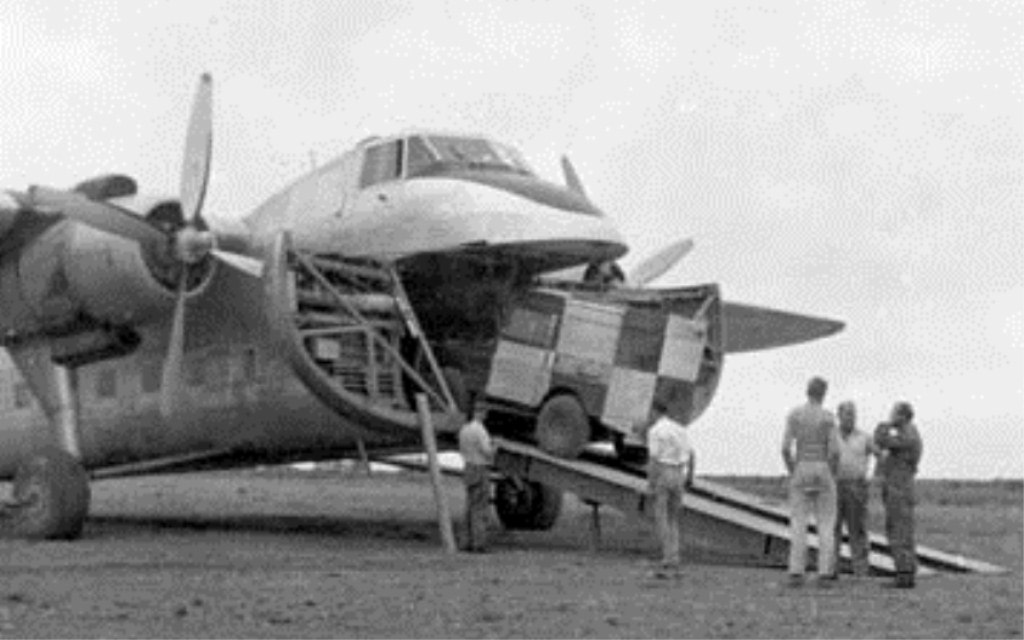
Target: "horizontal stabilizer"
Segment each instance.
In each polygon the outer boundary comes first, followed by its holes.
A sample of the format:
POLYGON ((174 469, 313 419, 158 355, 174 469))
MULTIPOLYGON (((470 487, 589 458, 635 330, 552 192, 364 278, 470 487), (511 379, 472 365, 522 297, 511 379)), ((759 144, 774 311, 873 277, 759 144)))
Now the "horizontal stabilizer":
POLYGON ((829 336, 838 332, 844 327, 844 323, 828 319, 795 314, 766 308, 736 303, 724 302, 722 307, 725 353, 735 353, 768 349, 810 341, 829 336))

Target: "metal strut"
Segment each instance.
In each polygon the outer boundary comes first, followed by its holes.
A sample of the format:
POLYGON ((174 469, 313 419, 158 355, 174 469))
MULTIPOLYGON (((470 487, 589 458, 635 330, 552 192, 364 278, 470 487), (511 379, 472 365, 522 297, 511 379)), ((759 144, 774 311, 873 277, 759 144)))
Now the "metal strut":
MULTIPOLYGON (((313 278, 329 299, 343 310, 349 318, 341 318, 329 313, 312 313, 305 316, 319 325, 302 331, 303 335, 308 337, 348 333, 355 329, 364 333, 376 346, 385 351, 409 378, 446 412, 455 413, 458 407, 434 354, 409 302, 399 276, 392 265, 375 267, 362 264, 350 265, 342 259, 333 261, 323 257, 313 257, 294 251, 290 254, 306 275, 313 278), (381 322, 370 319, 357 307, 356 300, 373 312, 389 315, 397 311, 409 335, 415 339, 429 366, 435 384, 430 384, 416 368, 409 364, 397 348, 378 328, 381 322), (359 281, 370 281, 374 287, 384 287, 384 293, 393 300, 393 305, 382 304, 380 293, 344 293, 324 272, 339 275, 352 285, 358 286, 359 281)), ((307 292, 297 293, 298 300, 311 300, 317 297, 307 292)), ((373 362, 367 362, 372 369, 373 362)))

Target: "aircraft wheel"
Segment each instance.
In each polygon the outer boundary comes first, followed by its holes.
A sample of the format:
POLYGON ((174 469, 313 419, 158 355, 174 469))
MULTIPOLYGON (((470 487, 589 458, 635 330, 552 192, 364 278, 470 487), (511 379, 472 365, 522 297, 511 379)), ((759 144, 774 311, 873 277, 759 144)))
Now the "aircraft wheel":
POLYGON ((549 398, 542 407, 536 422, 535 437, 540 448, 546 452, 559 457, 570 459, 576 458, 590 440, 591 431, 589 419, 583 407, 574 395, 562 394, 549 398))
POLYGON ((500 521, 505 528, 511 530, 547 530, 553 527, 560 513, 562 502, 562 492, 550 486, 535 482, 525 481, 517 478, 505 477, 498 481, 495 488, 495 510, 500 521))
POLYGON ((14 504, 10 506, 3 523, 3 530, 10 537, 33 539, 74 539, 80 536, 88 511, 91 494, 88 476, 79 461, 66 451, 56 448, 49 448, 32 455, 19 466, 14 477, 12 492, 14 504))

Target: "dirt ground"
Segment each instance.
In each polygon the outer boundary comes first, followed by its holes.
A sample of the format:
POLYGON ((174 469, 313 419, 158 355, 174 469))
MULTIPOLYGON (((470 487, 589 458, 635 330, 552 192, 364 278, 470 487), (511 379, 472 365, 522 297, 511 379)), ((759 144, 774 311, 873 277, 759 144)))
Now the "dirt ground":
MULTIPOLYGON (((1021 483, 931 483, 920 493, 920 543, 1010 567, 1005 576, 941 575, 922 579, 914 592, 883 589, 884 579, 843 579, 834 589, 785 589, 782 570, 741 566, 710 557, 690 557, 681 581, 665 583, 645 577, 657 547, 651 531, 608 510, 603 517, 604 545, 598 553, 588 550, 588 510, 570 499, 555 530, 544 533, 498 533, 492 554, 446 556, 440 547, 429 481, 420 474, 330 475, 272 471, 169 476, 97 482, 93 487, 93 514, 82 540, 71 543, 0 542, 0 637, 1022 637, 1022 531, 1021 483)), ((447 479, 450 503, 457 512, 463 507, 458 480, 447 479)), ((733 481, 772 494, 772 480, 733 481)))

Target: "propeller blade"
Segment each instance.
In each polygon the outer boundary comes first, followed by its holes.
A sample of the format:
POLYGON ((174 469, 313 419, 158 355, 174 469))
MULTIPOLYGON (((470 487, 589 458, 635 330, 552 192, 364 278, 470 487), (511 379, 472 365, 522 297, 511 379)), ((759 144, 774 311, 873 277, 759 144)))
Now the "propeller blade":
POLYGON ((561 159, 561 163, 566 185, 570 189, 585 197, 587 197, 581 181, 572 164, 568 157, 563 155, 561 159))
POLYGON ((215 257, 224 263, 248 275, 258 278, 262 277, 263 271, 263 263, 261 260, 240 254, 222 250, 215 249, 211 252, 215 257))
POLYGON ((50 209, 76 221, 106 232, 142 243, 157 242, 165 242, 168 237, 165 232, 138 215, 110 203, 92 201, 79 193, 60 190, 39 186, 32 186, 29 190, 24 204, 32 208, 50 209))
POLYGON ((635 287, 642 287, 664 274, 675 265, 692 250, 694 243, 692 239, 688 238, 669 245, 657 253, 645 260, 632 270, 627 279, 629 285, 635 287))
POLYGON ((724 302, 722 308, 724 331, 724 352, 733 353, 761 350, 801 343, 826 337, 842 330, 845 326, 843 322, 738 303, 724 302))
POLYGON ((166 419, 172 415, 178 403, 184 347, 186 288, 187 274, 183 273, 180 279, 168 347, 168 351, 162 373, 160 408, 161 415, 166 419))
POLYGON ((203 203, 205 199, 209 178, 212 147, 212 76, 205 72, 201 77, 196 93, 187 133, 182 169, 179 195, 184 218, 188 224, 199 219, 203 203))

